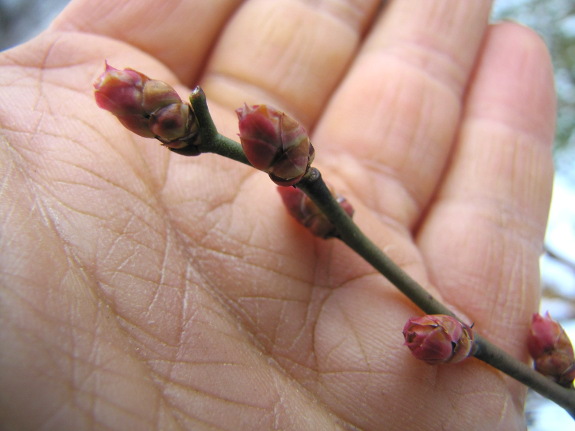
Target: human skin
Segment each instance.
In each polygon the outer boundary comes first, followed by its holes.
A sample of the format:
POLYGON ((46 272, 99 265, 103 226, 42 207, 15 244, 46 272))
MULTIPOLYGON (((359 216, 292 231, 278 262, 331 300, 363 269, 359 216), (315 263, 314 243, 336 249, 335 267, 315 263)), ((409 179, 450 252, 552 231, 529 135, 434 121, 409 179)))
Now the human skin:
POLYGON ((474 358, 455 365, 430 366, 413 358, 403 343, 402 327, 420 311, 340 241, 316 239, 290 218, 267 175, 217 155, 184 158, 126 131, 113 116, 95 106, 92 84, 107 62, 118 68, 130 67, 174 85, 184 99, 194 85, 202 85, 219 132, 233 138, 237 136, 236 108, 243 104, 268 103, 300 120, 310 132, 316 152, 314 167, 355 206, 355 221, 392 259, 484 336, 521 360, 527 360, 525 341, 531 316, 539 304, 539 264, 552 184, 551 144, 554 132, 554 94, 550 61, 544 43, 530 30, 514 23, 488 25, 490 2, 481 0, 389 1, 383 9, 379 1, 223 0, 216 1, 74 0, 46 32, 30 42, 0 54, 0 421, 2 429, 221 430, 524 430, 523 408, 525 388, 474 358))

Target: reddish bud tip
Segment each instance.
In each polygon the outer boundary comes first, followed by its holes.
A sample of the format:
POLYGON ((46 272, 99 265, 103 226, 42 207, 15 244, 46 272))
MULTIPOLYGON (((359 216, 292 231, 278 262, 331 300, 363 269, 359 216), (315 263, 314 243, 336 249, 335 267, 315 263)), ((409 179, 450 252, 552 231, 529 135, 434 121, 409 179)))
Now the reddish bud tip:
POLYGON ((550 351, 559 349, 566 350, 572 354, 573 350, 570 342, 564 330, 558 322, 554 321, 548 313, 544 316, 536 313, 532 315, 531 331, 528 340, 528 350, 532 357, 536 358, 550 351))
POLYGON ((532 316, 531 330, 527 340, 528 351, 534 360, 535 368, 537 371, 551 378, 563 386, 571 387, 575 376, 575 358, 572 345, 566 333, 559 323, 553 320, 547 312, 545 316, 542 316, 537 313, 532 316))
MULTIPOLYGON (((284 187, 280 186, 277 189, 289 214, 316 236, 323 238, 333 237, 337 236, 337 230, 335 227, 308 196, 299 189, 294 187, 284 187)), ((353 217, 354 209, 350 204, 342 195, 335 195, 336 199, 349 216, 353 217)))
POLYGON ((142 96, 142 92, 144 85, 149 79, 148 77, 131 69, 120 70, 110 66, 106 61, 105 70, 98 78, 94 84, 96 101, 99 107, 109 111, 117 116, 133 114, 141 112, 142 96))
POLYGON ((404 327, 403 332, 405 343, 416 358, 424 361, 429 364, 452 363, 456 363, 462 361, 471 354, 473 345, 473 334, 471 328, 451 316, 443 315, 427 315, 420 317, 410 318, 404 327))
POLYGON ((288 186, 297 183, 306 172, 313 159, 314 151, 306 131, 299 123, 284 113, 265 105, 256 105, 251 107, 245 106, 236 110, 239 122, 240 138, 243 150, 251 164, 256 168, 268 173, 273 181, 282 186, 288 186))

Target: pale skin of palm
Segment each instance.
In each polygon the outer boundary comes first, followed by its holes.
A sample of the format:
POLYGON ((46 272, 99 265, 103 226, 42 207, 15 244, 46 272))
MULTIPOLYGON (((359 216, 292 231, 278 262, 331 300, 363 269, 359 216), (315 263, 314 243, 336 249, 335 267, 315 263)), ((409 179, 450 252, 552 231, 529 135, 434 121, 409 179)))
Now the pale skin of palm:
POLYGON ((185 99, 193 86, 201 83, 219 132, 233 138, 238 135, 234 109, 245 103, 268 103, 289 113, 307 126, 316 150, 316 164, 326 179, 354 205, 356 223, 404 269, 485 336, 521 360, 527 360, 525 339, 531 314, 539 307, 538 257, 541 253, 552 183, 551 143, 554 131, 554 93, 549 55, 542 41, 530 30, 514 23, 488 25, 490 2, 478 0, 390 1, 383 9, 379 1, 225 0, 218 1, 74 0, 45 33, 28 43, 0 54, 0 252, 0 413, 5 429, 280 430, 524 430, 524 387, 475 359, 456 365, 430 366, 417 361, 403 345, 402 328, 408 318, 421 313, 391 285, 338 240, 318 240, 289 218, 268 176, 216 154, 185 158, 124 130, 113 116, 95 106, 92 83, 103 70, 105 59, 117 68, 130 67, 174 85, 185 99))

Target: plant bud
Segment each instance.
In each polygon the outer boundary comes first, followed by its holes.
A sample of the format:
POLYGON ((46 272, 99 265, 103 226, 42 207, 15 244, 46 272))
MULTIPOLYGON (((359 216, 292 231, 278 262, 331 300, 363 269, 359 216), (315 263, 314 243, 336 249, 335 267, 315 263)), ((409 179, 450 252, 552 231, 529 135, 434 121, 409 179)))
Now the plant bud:
POLYGON ((288 186, 297 183, 307 171, 314 157, 314 149, 304 128, 296 121, 284 113, 265 105, 256 105, 251 107, 245 106, 236 110, 239 122, 240 139, 245 155, 254 167, 269 174, 272 181, 281 186, 288 186))
POLYGON ((185 139, 190 132, 194 133, 198 130, 195 122, 190 123, 193 117, 191 114, 189 105, 181 103, 175 103, 159 109, 151 114, 149 121, 150 129, 154 135, 166 145, 172 148, 181 148, 180 143, 185 144, 185 139))
MULTIPOLYGON (((169 148, 179 150, 192 144, 198 146, 198 127, 195 117, 189 105, 183 103, 176 91, 165 82, 154 80, 132 69, 121 70, 114 68, 106 63, 106 68, 103 74, 94 82, 96 102, 99 106, 115 115, 126 128, 140 136, 156 138, 169 148)), ((181 154, 198 154, 193 151, 185 151, 181 154)))
POLYGON ((429 364, 452 363, 456 363, 461 361, 468 357, 472 352, 473 344, 473 335, 471 327, 450 316, 444 315, 424 315, 426 316, 410 318, 404 327, 403 332, 405 343, 416 358, 424 361, 429 364))
POLYGON ((163 107, 174 104, 181 104, 182 100, 173 87, 162 81, 156 80, 148 80, 145 84, 142 91, 142 102, 141 107, 145 113, 150 114, 163 107))
POLYGON ((542 374, 551 378, 563 386, 570 388, 575 377, 575 358, 572 345, 566 333, 559 323, 553 320, 547 312, 544 317, 536 313, 532 316, 531 331, 528 337, 527 342, 528 349, 530 354, 534 360, 535 369, 542 374))
POLYGON ((131 114, 139 114, 142 110, 141 106, 143 99, 142 93, 145 82, 149 81, 148 77, 132 69, 119 70, 111 66, 106 61, 104 73, 98 78, 94 84, 95 90, 95 98, 99 107, 108 111, 117 116, 123 116, 131 114))
MULTIPOLYGON (((337 237, 337 229, 306 194, 299 189, 292 187, 278 187, 277 189, 290 215, 309 230, 313 235, 323 238, 337 237)), ((350 203, 342 195, 336 195, 332 192, 336 199, 347 214, 352 218, 354 210, 350 203)))

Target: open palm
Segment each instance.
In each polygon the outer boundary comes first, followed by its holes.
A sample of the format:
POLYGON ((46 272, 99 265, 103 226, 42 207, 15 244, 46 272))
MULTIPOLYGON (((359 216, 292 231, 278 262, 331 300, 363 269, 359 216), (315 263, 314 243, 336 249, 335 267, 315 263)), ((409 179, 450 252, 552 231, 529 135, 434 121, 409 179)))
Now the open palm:
POLYGON ((117 68, 130 67, 174 85, 184 98, 191 87, 202 84, 219 131, 232 138, 238 133, 234 109, 244 103, 269 103, 301 121, 311 133, 318 169, 355 206, 357 224, 403 268, 492 341, 525 360, 524 340, 530 315, 538 304, 538 263, 550 195, 554 105, 549 62, 544 45, 531 31, 511 23, 487 26, 490 1, 437 0, 432 2, 380 1, 225 0, 135 1, 74 0, 46 34, 0 56, 0 249, 0 385, 0 414, 3 429, 232 430, 404 430, 521 429, 524 388, 473 358, 459 365, 430 366, 416 361, 402 344, 401 329, 408 318, 419 313, 392 285, 337 240, 318 240, 290 219, 266 174, 215 155, 183 158, 129 132, 94 103, 91 83, 103 71, 104 59, 117 68))

